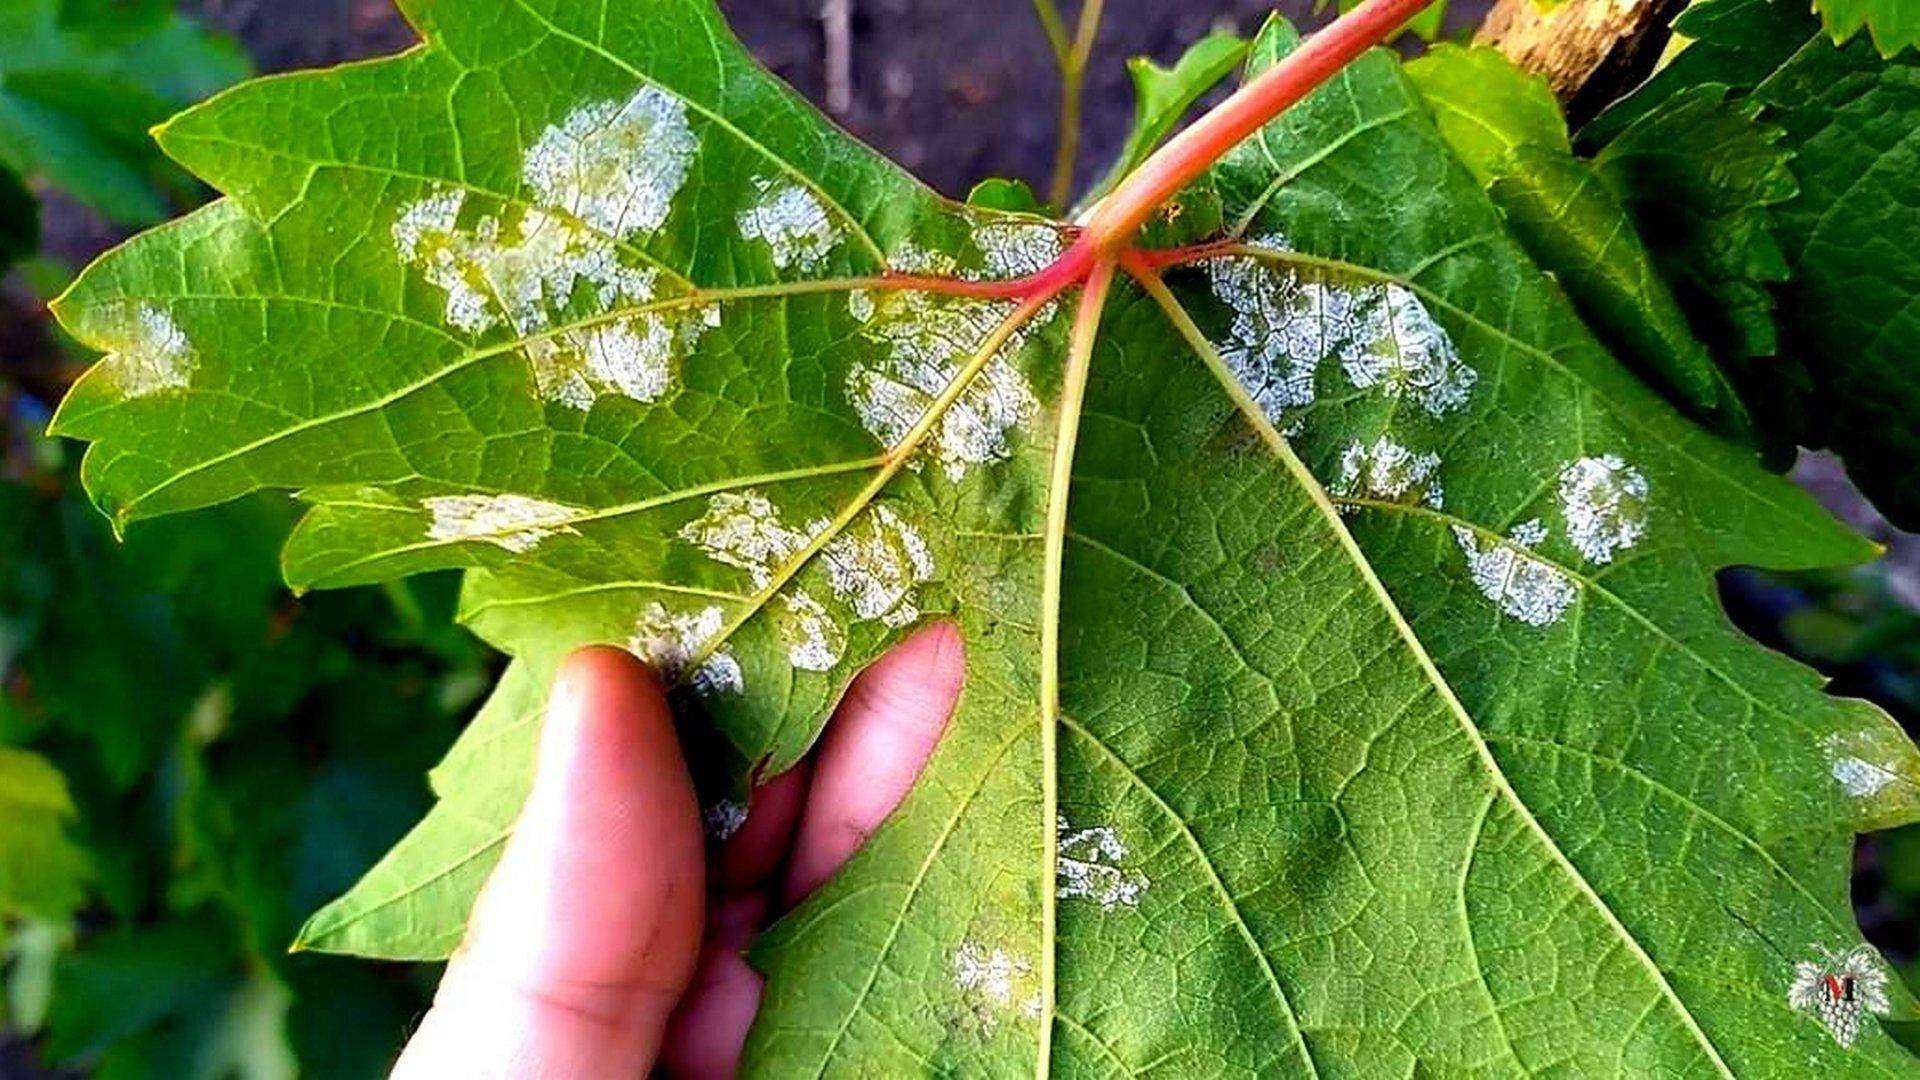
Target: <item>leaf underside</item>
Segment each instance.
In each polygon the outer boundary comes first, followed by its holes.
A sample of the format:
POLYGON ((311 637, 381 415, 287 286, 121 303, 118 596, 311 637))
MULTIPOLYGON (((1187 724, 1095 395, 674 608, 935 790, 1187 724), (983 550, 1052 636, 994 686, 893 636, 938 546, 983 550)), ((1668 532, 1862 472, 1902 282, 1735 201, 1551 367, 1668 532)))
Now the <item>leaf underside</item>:
MULTIPOLYGON (((855 671, 926 618, 951 618, 967 637, 969 682, 915 792, 845 870, 755 947, 769 987, 747 1054, 750 1072, 1394 1075, 1397 1071, 1894 1074, 1912 1063, 1865 1015, 1811 1007, 1804 966, 1856 963, 1866 984, 1897 994, 1850 919, 1846 873, 1854 833, 1916 818, 1920 761, 1888 718, 1732 632, 1712 592, 1718 566, 1832 566, 1872 551, 1744 453, 1685 421, 1598 345, 1440 137, 1392 56, 1371 54, 1219 163, 1191 200, 1247 243, 1236 255, 1167 272, 1168 293, 1115 286, 1077 416, 1058 409, 1069 297, 1039 309, 900 289, 884 270, 1005 279, 1040 269, 1063 242, 1048 222, 947 203, 842 134, 754 65, 703 0, 417 0, 405 5, 429 46, 389 61, 247 85, 170 123, 162 145, 229 198, 138 240, 95 265, 60 306, 69 328, 110 355, 74 388, 56 427, 93 443, 84 472, 98 501, 121 519, 185 510, 265 486, 302 488, 313 506, 285 556, 295 583, 329 586, 462 566, 470 626, 516 658, 493 698, 432 777, 439 805, 358 887, 313 918, 302 944, 383 957, 447 954, 523 798, 543 688, 561 655, 589 641, 626 644, 679 675, 687 725, 722 737, 704 761, 740 782, 802 756, 855 671), (1048 490, 1062 424, 1078 425, 1069 491, 1048 490), (1049 500, 1071 496, 1057 563, 1046 559, 1049 500), (1058 631, 1057 680, 1041 655, 1058 631)), ((1255 71, 1295 43, 1277 23, 1255 45, 1255 71)), ((741 793, 721 783, 710 820, 723 826, 741 793)))

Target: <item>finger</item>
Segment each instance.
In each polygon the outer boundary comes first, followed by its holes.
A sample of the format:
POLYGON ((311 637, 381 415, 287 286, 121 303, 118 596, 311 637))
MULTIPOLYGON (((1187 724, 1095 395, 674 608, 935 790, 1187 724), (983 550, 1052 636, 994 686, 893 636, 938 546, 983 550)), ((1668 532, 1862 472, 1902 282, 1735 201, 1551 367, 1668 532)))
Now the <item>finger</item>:
POLYGON ((702 843, 697 805, 660 684, 639 660, 604 646, 578 652, 564 664, 547 707, 535 782, 505 852, 476 904, 466 943, 450 964, 434 1004, 394 1072, 401 1077, 588 1077, 642 1074, 657 1055, 665 1022, 691 975, 700 936, 704 892, 702 843))
POLYGON ((723 843, 711 867, 712 899, 709 906, 703 946, 693 979, 669 1025, 660 1064, 661 1072, 668 1077, 722 1080, 736 1075, 745 1039, 757 1010, 764 979, 745 959, 745 950, 765 923, 770 907, 769 887, 785 861, 808 787, 810 766, 805 761, 753 792, 748 817, 737 832, 723 843))
POLYGON ((945 728, 965 678, 964 643, 956 626, 937 622, 895 647, 856 679, 826 733, 817 754, 811 790, 801 818, 785 886, 785 902, 790 905, 807 895, 844 863, 906 795, 945 728))

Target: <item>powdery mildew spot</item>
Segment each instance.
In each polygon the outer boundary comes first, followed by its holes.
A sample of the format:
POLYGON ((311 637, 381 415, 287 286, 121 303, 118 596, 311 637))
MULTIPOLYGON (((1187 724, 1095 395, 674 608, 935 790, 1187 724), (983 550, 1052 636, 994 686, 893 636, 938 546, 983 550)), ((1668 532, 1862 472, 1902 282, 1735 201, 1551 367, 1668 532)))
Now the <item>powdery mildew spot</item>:
POLYGON ((794 184, 763 179, 753 181, 760 194, 758 202, 736 215, 736 225, 743 238, 762 241, 768 246, 772 262, 779 269, 813 270, 819 267, 842 238, 842 232, 830 217, 826 208, 811 191, 794 184))
POLYGON ((427 536, 436 541, 482 541, 515 553, 525 553, 552 535, 576 533, 571 524, 586 512, 579 508, 518 494, 504 493, 488 495, 453 495, 429 497, 421 503, 431 516, 427 536))
POLYGON ((1634 546, 1644 535, 1647 523, 1649 485, 1643 474, 1614 455, 1581 458, 1569 463, 1559 474, 1558 493, 1570 543, 1590 561, 1603 564, 1611 561, 1616 551, 1634 546))
POLYGON ((970 940, 962 943, 953 956, 954 982, 988 1029, 997 1024, 1001 1016, 1016 1009, 1028 1018, 1037 1017, 1042 1008, 1037 976, 1029 959, 1009 953, 998 946, 989 950, 970 940))
POLYGON ((1339 472, 1333 488, 1335 495, 1393 502, 1417 502, 1436 509, 1443 505, 1442 486, 1436 474, 1441 461, 1436 454, 1414 452, 1383 435, 1370 446, 1358 441, 1351 442, 1341 456, 1339 472))
POLYGON ((1507 540, 1483 543, 1473 531, 1461 525, 1453 528, 1455 538, 1467 561, 1470 577, 1477 588, 1505 614, 1533 626, 1543 627, 1556 623, 1577 596, 1576 584, 1558 569, 1531 555, 1528 550, 1545 539, 1546 531, 1537 518, 1516 527, 1507 540))
POLYGON ((1065 245, 1057 228, 1042 221, 997 220, 981 224, 973 230, 972 240, 985 259, 981 271, 961 275, 986 280, 1009 280, 1037 274, 1053 263, 1063 253, 1065 245))
POLYGON ((865 289, 855 289, 848 292, 848 311, 858 322, 865 323, 872 319, 876 309, 872 291, 865 289))
POLYGON ((702 812, 702 824, 705 835, 716 841, 724 841, 730 838, 746 823, 749 808, 738 802, 724 799, 707 806, 702 812))
POLYGON ((662 398, 675 383, 676 364, 696 347, 705 330, 719 323, 719 306, 709 304, 690 310, 641 312, 596 325, 530 341, 523 350, 534 375, 540 397, 585 412, 604 391, 647 404, 662 398))
POLYGON ((428 281, 446 292, 445 317, 449 324, 467 333, 482 333, 504 322, 520 333, 530 335, 551 325, 557 311, 567 305, 582 282, 592 285, 596 313, 622 300, 642 302, 653 298, 657 271, 624 266, 610 241, 574 223, 541 209, 528 209, 512 227, 489 214, 465 230, 457 224, 464 197, 458 192, 440 192, 404 207, 390 232, 402 262, 420 268, 428 281))
MULTIPOLYGON (((888 346, 887 359, 874 364, 857 363, 848 374, 848 394, 865 427, 885 446, 898 446, 992 333, 1015 310, 1014 304, 945 297, 923 292, 903 291, 868 299, 865 337, 888 346)), ((1030 424, 1040 407, 1028 381, 1010 359, 1027 340, 1022 332, 1013 336, 944 413, 925 449, 953 480, 960 481, 973 466, 1003 460, 1012 454, 1011 432, 1030 424)))
POLYGON ((151 304, 142 303, 132 308, 130 317, 121 319, 101 335, 110 351, 104 369, 114 387, 127 398, 139 398, 170 390, 186 389, 197 366, 197 357, 188 337, 169 313, 151 304))
POLYGON ((683 526, 677 535, 700 548, 717 561, 747 571, 757 587, 764 588, 772 582, 776 570, 804 548, 828 525, 824 520, 809 523, 803 530, 787 527, 773 503, 757 491, 745 490, 737 492, 722 492, 710 497, 707 513, 683 526))
POLYGON ((1870 945, 1858 945, 1844 952, 1836 952, 1823 946, 1818 947, 1819 959, 1796 962, 1786 998, 1793 1009, 1809 1013, 1816 1017, 1840 1046, 1849 1047, 1857 1040, 1867 1014, 1885 1016, 1891 1011, 1891 1004, 1887 993, 1888 975, 1875 950, 1870 945))
MULTIPOLYGON (((658 602, 650 602, 642 612, 628 643, 629 650, 647 661, 670 679, 680 678, 711 641, 721 632, 725 622, 723 610, 716 606, 708 606, 697 612, 674 613, 658 602)), ((727 649, 712 651, 693 673, 689 683, 701 694, 744 691, 743 676, 738 662, 727 649)))
POLYGON ((1219 346, 1219 356, 1236 374, 1246 391, 1272 421, 1279 423, 1285 411, 1311 405, 1317 397, 1316 376, 1318 365, 1350 333, 1353 305, 1351 292, 1286 268, 1276 268, 1257 258, 1228 258, 1209 261, 1206 265, 1214 295, 1234 314, 1225 339, 1219 346))
POLYGON ((561 209, 618 240, 660 228, 668 216, 673 199, 685 181, 698 141, 687 121, 685 104, 656 86, 643 86, 623 103, 608 101, 577 108, 559 123, 547 128, 526 154, 522 176, 544 204, 561 209))
POLYGON ((846 645, 845 630, 828 613, 823 605, 804 590, 794 590, 781 597, 781 608, 775 612, 776 625, 787 649, 789 662, 798 669, 819 672, 831 670, 842 658, 846 645))
POLYGON ((1850 736, 1836 732, 1826 737, 1821 743, 1830 760, 1830 774, 1846 794, 1855 798, 1870 798, 1898 778, 1896 771, 1887 765, 1874 763, 1861 755, 1872 753, 1874 739, 1870 736, 1850 736))
POLYGON ((1378 388, 1390 397, 1407 397, 1419 403, 1435 418, 1465 407, 1478 374, 1461 359, 1447 334, 1415 294, 1400 284, 1367 284, 1353 292, 1349 336, 1340 346, 1340 362, 1350 381, 1358 389, 1378 388))
POLYGON ((823 551, 830 584, 837 595, 851 606, 858 620, 878 619, 889 627, 898 628, 915 621, 920 615, 916 602, 917 584, 931 579, 936 567, 921 532, 886 505, 873 507, 859 530, 851 529, 834 539, 823 551))
POLYGON ((1129 853, 1112 826, 1101 826, 1075 829, 1062 814, 1058 819, 1057 897, 1061 899, 1084 899, 1098 903, 1104 911, 1111 912, 1120 907, 1134 908, 1150 883, 1145 873, 1121 866, 1129 853))

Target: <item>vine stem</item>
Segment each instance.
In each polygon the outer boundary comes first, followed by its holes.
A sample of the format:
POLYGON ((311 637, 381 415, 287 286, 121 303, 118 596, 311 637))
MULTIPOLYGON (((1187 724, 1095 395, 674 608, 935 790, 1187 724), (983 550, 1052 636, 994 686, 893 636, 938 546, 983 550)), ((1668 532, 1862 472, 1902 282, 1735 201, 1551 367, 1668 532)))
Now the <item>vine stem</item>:
POLYGON ((1080 142, 1082 121, 1081 115, 1085 75, 1102 16, 1104 0, 1083 0, 1074 36, 1064 49, 1056 48, 1062 79, 1062 91, 1057 152, 1049 188, 1049 202, 1056 207, 1066 207, 1070 198, 1080 142))
MULTIPOLYGON (((1065 251, 1043 270, 1020 278, 989 282, 888 272, 881 285, 978 298, 1029 300, 1087 282, 1098 267, 1128 261, 1148 271, 1230 250, 1232 241, 1144 252, 1132 246, 1136 232, 1159 208, 1232 148, 1344 68, 1366 50, 1381 43, 1434 0, 1367 0, 1317 33, 1161 147, 1093 208, 1065 251)), ((1034 0, 1057 51, 1064 56, 1090 44, 1102 0, 1085 0, 1078 39, 1069 44, 1052 0, 1034 0)))
POLYGON ((1113 255, 1128 245, 1138 228, 1163 204, 1237 144, 1335 74, 1369 48, 1385 40, 1433 0, 1368 0, 1306 40, 1302 45, 1167 142, 1099 204, 1088 219, 1083 237, 1097 253, 1113 255))

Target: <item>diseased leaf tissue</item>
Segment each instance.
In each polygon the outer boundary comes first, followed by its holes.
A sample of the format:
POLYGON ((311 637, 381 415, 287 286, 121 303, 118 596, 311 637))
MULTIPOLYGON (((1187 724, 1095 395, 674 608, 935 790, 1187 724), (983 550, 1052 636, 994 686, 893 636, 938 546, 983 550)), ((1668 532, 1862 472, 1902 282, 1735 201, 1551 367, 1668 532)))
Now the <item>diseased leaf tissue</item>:
MULTIPOLYGON (((770 986, 747 1056, 754 1071, 1397 1075, 1405 1072, 1886 1075, 1913 1064, 1873 1021, 1912 1007, 1850 920, 1846 875, 1855 832, 1920 819, 1920 757, 1887 717, 1732 633, 1716 604, 1711 571, 1732 563, 1798 568, 1860 560, 1872 550, 1741 450, 1685 420, 1599 346, 1442 139, 1394 57, 1371 53, 1216 164, 1181 220, 1236 222, 1112 288, 1077 414, 1060 407, 1073 293, 1022 301, 915 282, 1009 282, 1049 267, 1072 237, 1049 221, 951 205, 833 128, 748 59, 705 0, 410 0, 427 47, 385 62, 246 85, 169 123, 162 145, 228 198, 124 246, 91 269, 60 307, 73 332, 108 354, 61 408, 58 431, 93 441, 85 477, 118 520, 192 509, 263 487, 300 488, 313 505, 285 555, 296 584, 329 586, 462 566, 468 622, 516 662, 432 780, 441 803, 360 885, 309 923, 304 946, 398 958, 445 955, 518 810, 545 680, 560 656, 589 641, 624 644, 678 676, 687 712, 723 735, 735 782, 803 755, 853 673, 926 618, 952 618, 968 637, 970 680, 948 734, 914 794, 862 854, 755 949, 770 986), (1069 493, 1049 490, 1062 425, 1077 431, 1069 493), (1049 498, 1066 494, 1065 533, 1049 536, 1049 498)), ((1275 23, 1248 59, 1262 71, 1297 42, 1275 23)), ((710 829, 737 828, 745 794, 715 790, 710 829)))

